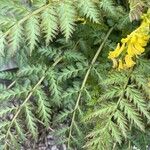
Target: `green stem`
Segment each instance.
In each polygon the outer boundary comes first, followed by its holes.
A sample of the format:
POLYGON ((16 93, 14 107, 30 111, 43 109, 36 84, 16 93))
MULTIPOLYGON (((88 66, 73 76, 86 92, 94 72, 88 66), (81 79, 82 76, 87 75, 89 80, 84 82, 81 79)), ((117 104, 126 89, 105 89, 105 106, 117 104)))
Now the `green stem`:
POLYGON ((71 140, 73 126, 76 114, 76 110, 78 109, 79 104, 82 94, 82 92, 85 86, 91 70, 93 65, 96 61, 98 57, 104 46, 104 45, 109 37, 114 28, 113 26, 108 32, 105 38, 99 48, 91 62, 91 63, 89 67, 89 68, 86 73, 80 89, 80 91, 78 95, 75 107, 73 113, 70 127, 68 139, 67 147, 70 148, 70 138, 71 140))

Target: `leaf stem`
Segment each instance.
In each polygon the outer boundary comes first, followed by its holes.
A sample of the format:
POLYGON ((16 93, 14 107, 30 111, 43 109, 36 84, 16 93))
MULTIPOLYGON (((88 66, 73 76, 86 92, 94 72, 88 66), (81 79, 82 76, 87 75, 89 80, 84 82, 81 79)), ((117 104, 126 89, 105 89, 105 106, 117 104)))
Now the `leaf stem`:
POLYGON ((67 147, 70 148, 70 142, 72 134, 73 126, 75 119, 76 114, 76 110, 78 109, 79 104, 82 94, 82 92, 85 86, 91 70, 93 65, 96 61, 105 44, 110 35, 114 28, 113 26, 108 32, 105 38, 100 46, 91 62, 91 63, 88 70, 87 71, 84 78, 81 86, 80 91, 77 98, 75 107, 73 113, 70 127, 68 139, 67 147))

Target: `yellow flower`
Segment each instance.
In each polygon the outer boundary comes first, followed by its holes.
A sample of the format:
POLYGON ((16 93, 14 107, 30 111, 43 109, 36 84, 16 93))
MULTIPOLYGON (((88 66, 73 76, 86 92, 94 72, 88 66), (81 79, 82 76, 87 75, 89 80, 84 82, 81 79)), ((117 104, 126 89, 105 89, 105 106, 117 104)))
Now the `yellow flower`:
POLYGON ((127 38, 122 38, 121 41, 123 43, 127 43, 129 40, 131 36, 129 35, 128 34, 127 38))
POLYGON ((133 43, 130 42, 128 45, 128 47, 127 51, 128 55, 132 56, 130 57, 141 55, 145 50, 141 45, 141 44, 137 42, 133 43))
POLYGON ((134 34, 131 38, 130 43, 131 43, 133 44, 137 42, 137 36, 135 35, 134 34))
POLYGON ((119 59, 118 71, 119 70, 124 69, 124 67, 123 63, 121 59, 119 59))
POLYGON ((113 58, 117 58, 119 56, 121 52, 120 51, 120 43, 118 43, 116 49, 115 50, 110 52, 108 58, 113 59, 113 58))
POLYGON ((147 42, 146 38, 148 37, 144 36, 139 36, 138 40, 137 38, 137 43, 138 43, 143 47, 145 47, 147 44, 147 42))
MULTIPOLYGON (((136 50, 139 51, 136 53, 140 55, 145 51, 145 47, 144 49, 141 44, 137 42, 138 43, 136 43, 133 45, 136 50)), ((136 55, 136 54, 135 53, 135 55, 136 55)))
POLYGON ((133 56, 134 56, 135 53, 133 51, 133 45, 131 44, 129 44, 127 50, 128 55, 133 56))
POLYGON ((135 64, 135 62, 133 61, 131 56, 130 55, 126 55, 125 58, 125 68, 130 68, 134 66, 135 64))
POLYGON ((117 59, 114 58, 112 59, 113 63, 113 68, 117 68, 118 64, 118 63, 117 59))
POLYGON ((121 40, 122 45, 119 43, 118 42, 117 48, 113 51, 110 52, 108 58, 112 60, 113 62, 113 68, 117 68, 117 66, 119 70, 122 69, 126 69, 134 66, 135 65, 135 61, 134 63, 133 58, 135 58, 142 54, 145 50, 145 48, 147 45, 150 38, 150 8, 148 13, 145 15, 143 15, 143 20, 140 26, 129 35, 121 40))
POLYGON ((122 52, 124 50, 125 44, 121 44, 123 45, 120 47, 120 43, 118 43, 116 49, 115 50, 110 52, 108 58, 113 59, 118 57, 122 52))

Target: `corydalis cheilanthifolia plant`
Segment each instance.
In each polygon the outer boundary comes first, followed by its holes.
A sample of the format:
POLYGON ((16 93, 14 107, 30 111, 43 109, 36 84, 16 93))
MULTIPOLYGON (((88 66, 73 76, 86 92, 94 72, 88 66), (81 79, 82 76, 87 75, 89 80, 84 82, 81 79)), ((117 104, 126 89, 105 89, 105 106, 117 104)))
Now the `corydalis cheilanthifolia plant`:
MULTIPOLYGON (((6 63, 5 56, 9 62, 11 56, 13 56, 16 62, 18 68, 13 71, 8 71, 0 72, 0 78, 9 80, 11 85, 0 84, 0 150, 14 149, 20 150, 26 140, 37 140, 43 131, 49 132, 50 127, 55 128, 62 124, 64 127, 54 133, 60 137, 60 143, 66 143, 67 150, 74 149, 80 150, 86 143, 85 138, 92 129, 94 129, 87 140, 91 141, 86 145, 90 150, 111 149, 114 141, 117 147, 119 142, 124 147, 126 141, 121 139, 125 136, 128 137, 128 124, 133 126, 137 132, 137 127, 143 130, 145 121, 148 117, 147 110, 147 102, 144 98, 147 97, 147 78, 149 73, 148 68, 150 66, 145 64, 132 73, 128 72, 120 74, 116 69, 111 77, 109 74, 111 66, 107 58, 108 50, 113 47, 118 39, 122 36, 120 33, 126 33, 135 26, 129 20, 128 4, 121 0, 31 0, 24 0, 22 4, 19 0, 0 0, 0 55, 6 63), (82 121, 87 113, 87 109, 89 114, 97 114, 97 109, 102 115, 92 117, 95 121, 88 124, 82 121), (118 97, 120 100, 120 94, 125 98, 117 103, 118 97), (102 133, 99 129, 99 126, 107 132, 102 133), (102 101, 97 99, 103 97, 102 101), (28 1, 28 5, 24 3, 28 1)), ((142 48, 145 48, 147 41, 142 41, 142 48)), ((141 61, 139 61, 136 67, 140 66, 141 61)), ((124 47, 127 47, 127 43, 125 42, 124 47)), ((130 132, 131 136, 136 134, 130 132)), ((122 47, 118 45, 118 50, 122 47)), ((127 142, 132 142, 130 138, 127 142)), ((122 52, 119 57, 124 54, 122 52)))
POLYGON ((149 41, 150 37, 150 11, 149 9, 146 15, 145 13, 142 17, 143 20, 142 21, 141 25, 129 35, 128 34, 127 38, 123 38, 121 41, 121 45, 120 43, 118 43, 117 48, 113 51, 110 52, 108 58, 112 60, 113 62, 113 68, 123 69, 127 69, 132 67, 136 64, 134 60, 145 51, 145 47, 146 47, 149 41))

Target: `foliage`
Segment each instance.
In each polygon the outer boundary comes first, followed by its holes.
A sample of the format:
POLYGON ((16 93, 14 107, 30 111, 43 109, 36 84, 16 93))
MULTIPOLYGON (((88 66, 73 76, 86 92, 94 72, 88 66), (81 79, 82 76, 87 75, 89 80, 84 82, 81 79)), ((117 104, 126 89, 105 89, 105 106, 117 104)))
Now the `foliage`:
POLYGON ((89 114, 85 119, 86 121, 91 120, 93 120, 93 124, 95 124, 95 120, 96 122, 95 129, 86 137, 90 139, 93 139, 86 143, 86 146, 90 149, 104 149, 99 146, 102 145, 107 148, 115 146, 114 144, 118 143, 121 144, 124 137, 125 138, 129 139, 128 135, 132 130, 133 129, 137 128, 139 130, 145 131, 145 128, 144 123, 147 119, 148 122, 150 118, 149 113, 148 107, 146 107, 147 99, 150 96, 147 92, 148 88, 147 79, 143 74, 146 74, 143 72, 147 72, 150 71, 150 70, 140 71, 140 63, 139 67, 133 69, 125 73, 120 72, 116 73, 117 72, 111 72, 111 74, 100 84, 104 84, 105 88, 104 93, 100 95, 100 97, 97 102, 99 105, 95 111, 95 112, 89 114), (138 81, 140 81, 143 80, 143 85, 138 84, 138 81), (136 77, 138 76, 139 78, 136 77), (141 120, 144 119, 143 121, 141 120))
MULTIPOLYGON (((149 143, 149 137, 150 105, 149 101, 150 97, 150 87, 148 83, 150 78, 149 56, 149 48, 148 39, 142 43, 142 56, 137 58, 135 65, 120 70, 112 69, 112 65, 108 58, 109 51, 115 48, 116 44, 124 37, 128 35, 133 38, 132 32, 139 28, 140 19, 142 12, 147 12, 147 5, 149 8, 149 1, 141 0, 137 7, 134 7, 135 1, 130 0, 128 5, 127 1, 101 0, 41 0, 24 1, 16 0, 0 0, 0 60, 1 66, 13 59, 16 62, 17 68, 13 70, 0 71, 0 78, 2 82, 0 86, 0 149, 20 150, 23 143, 27 140, 32 139, 36 141, 40 135, 41 125, 44 130, 48 132, 51 127, 60 128, 59 124, 63 124, 63 128, 53 133, 61 138, 60 143, 66 143, 67 150, 80 149, 100 150, 103 149, 133 149, 134 147, 146 149, 149 143), (129 21, 129 15, 131 20, 139 20, 134 23, 129 21), (139 12, 142 4, 143 10, 139 12)), ((149 23, 147 29, 146 36, 149 36, 149 23)), ((141 47, 135 47, 141 52, 141 47)))

